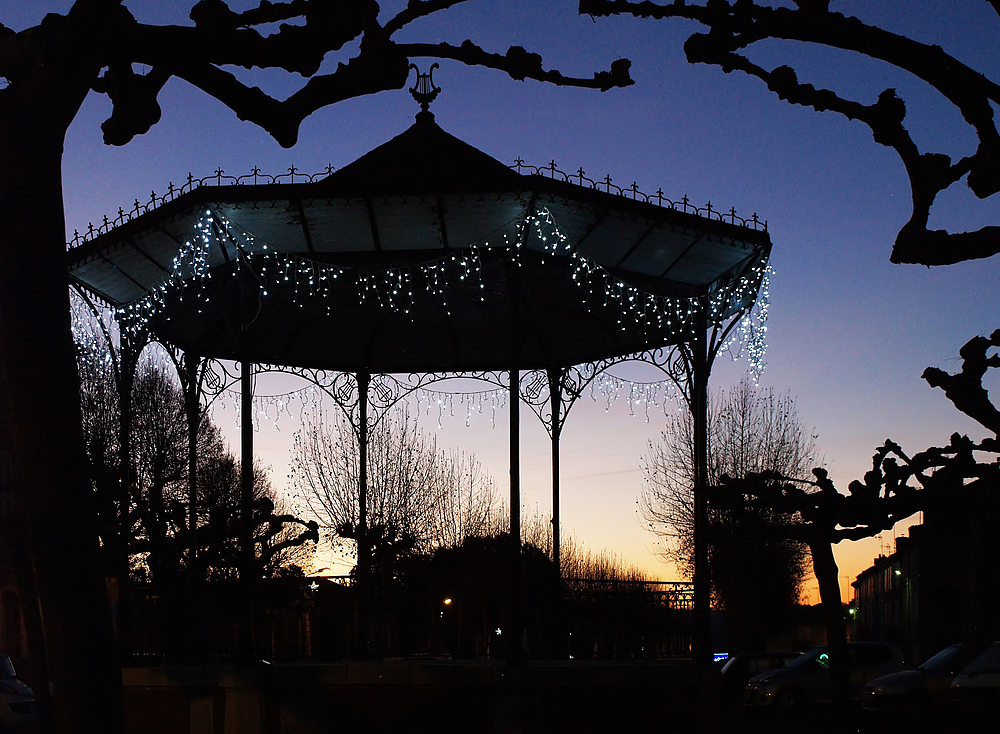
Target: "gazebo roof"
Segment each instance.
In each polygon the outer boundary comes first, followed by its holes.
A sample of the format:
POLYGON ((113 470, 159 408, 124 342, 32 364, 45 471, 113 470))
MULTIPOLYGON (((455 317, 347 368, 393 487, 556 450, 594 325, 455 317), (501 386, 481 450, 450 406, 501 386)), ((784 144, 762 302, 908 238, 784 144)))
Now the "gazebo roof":
POLYGON ((662 198, 648 201, 583 185, 537 173, 523 175, 442 130, 425 111, 407 131, 318 182, 199 186, 136 216, 68 251, 71 278, 77 285, 148 324, 157 337, 203 356, 346 371, 427 372, 565 366, 677 343, 690 337, 692 299, 709 298, 716 319, 753 303, 770 249, 768 232, 728 214, 730 221, 664 206, 662 198))

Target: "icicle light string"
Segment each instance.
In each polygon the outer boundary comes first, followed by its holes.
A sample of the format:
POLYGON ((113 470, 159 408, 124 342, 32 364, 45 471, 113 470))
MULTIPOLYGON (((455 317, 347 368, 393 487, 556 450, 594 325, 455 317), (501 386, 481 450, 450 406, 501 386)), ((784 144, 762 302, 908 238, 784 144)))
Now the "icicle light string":
POLYGON ((621 378, 609 373, 602 373, 590 383, 590 396, 595 402, 599 400, 605 403, 605 412, 610 411, 612 405, 620 400, 623 395, 627 397, 630 415, 636 417, 637 405, 641 407, 646 422, 650 423, 650 409, 654 407, 661 409, 665 416, 668 412, 668 403, 676 400, 678 393, 676 385, 669 379, 646 382, 635 381, 621 378))
MULTIPOLYGON (((293 410, 293 405, 298 404, 298 418, 300 422, 304 421, 306 413, 321 406, 326 396, 322 389, 314 385, 275 395, 253 395, 253 417, 254 429, 259 432, 262 423, 270 423, 276 432, 280 432, 280 421, 283 417, 294 421, 296 416, 293 410)), ((234 421, 239 426, 241 410, 241 393, 238 389, 230 387, 221 391, 214 402, 224 411, 231 406, 234 412, 234 421)))
POLYGON ((465 425, 470 426, 474 415, 482 415, 485 407, 489 405, 491 426, 495 426, 498 411, 506 407, 508 396, 508 390, 504 388, 494 388, 480 391, 462 392, 452 392, 421 388, 414 392, 418 413, 430 414, 432 406, 437 408, 437 426, 440 431, 443 427, 442 420, 445 415, 455 416, 456 405, 465 412, 465 425))
MULTIPOLYGON (((418 413, 430 415, 432 408, 437 408, 437 426, 439 430, 443 428, 442 420, 447 415, 453 417, 459 412, 464 412, 466 427, 470 426, 474 417, 489 412, 491 425, 495 425, 498 412, 506 407, 509 393, 504 387, 478 391, 451 392, 424 388, 416 388, 408 394, 416 403, 418 413)), ((307 413, 322 407, 328 396, 325 391, 313 384, 304 388, 275 395, 253 396, 253 417, 254 429, 259 431, 263 421, 272 424, 275 430, 280 432, 280 420, 284 418, 295 419, 293 404, 298 404, 298 417, 301 422, 307 413)), ((215 402, 222 410, 233 409, 234 421, 239 425, 241 410, 241 395, 238 389, 227 388, 222 390, 215 402)))

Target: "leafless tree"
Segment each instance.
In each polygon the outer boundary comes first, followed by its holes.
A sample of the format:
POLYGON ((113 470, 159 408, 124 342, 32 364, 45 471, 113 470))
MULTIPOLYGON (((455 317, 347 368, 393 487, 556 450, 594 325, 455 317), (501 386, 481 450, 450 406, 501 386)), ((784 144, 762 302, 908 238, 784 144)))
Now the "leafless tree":
MULTIPOLYGON (((771 531, 790 520, 782 514, 763 509, 750 513, 710 507, 707 529, 709 564, 714 602, 727 610, 734 645, 750 647, 763 644, 769 619, 773 625, 776 612, 797 601, 807 569, 807 546, 771 531)), ((726 393, 718 392, 709 403, 709 487, 719 484, 723 477, 737 477, 768 471, 792 477, 806 477, 819 460, 814 434, 805 429, 797 413, 795 400, 791 396, 757 388, 748 376, 726 393)), ((640 496, 640 514, 661 543, 659 553, 690 578, 694 567, 693 434, 691 414, 685 410, 670 417, 658 443, 651 441, 643 460, 644 487, 640 496)))
MULTIPOLYGON (((239 529, 242 488, 240 463, 224 446, 218 429, 213 425, 211 429, 217 449, 201 457, 199 471, 199 495, 202 499, 198 531, 197 552, 191 574, 194 579, 238 578, 240 563, 239 529)), ((260 577, 269 577, 300 574, 311 562, 319 537, 317 523, 300 519, 291 511, 289 500, 273 487, 265 467, 255 463, 254 468, 252 501, 255 574, 260 577)), ((184 529, 182 524, 177 530, 182 533, 184 529)), ((177 504, 183 506, 182 497, 177 504)))
POLYGON ((437 547, 459 546, 466 537, 475 536, 485 537, 500 532, 506 524, 503 500, 494 480, 486 471, 473 454, 454 449, 439 454, 437 482, 443 493, 436 505, 432 521, 433 545, 437 547))
MULTIPOLYGON (((184 399, 170 363, 154 350, 147 350, 140 361, 128 396, 131 411, 129 450, 130 475, 125 512, 119 512, 114 506, 121 477, 120 428, 121 394, 103 332, 93 329, 93 322, 82 318, 76 323, 84 428, 95 498, 101 511, 101 537, 107 546, 111 538, 122 537, 132 575, 141 580, 177 584, 183 575, 189 582, 211 577, 235 576, 238 512, 240 488, 239 468, 213 421, 203 418, 198 433, 196 455, 199 466, 200 511, 196 543, 191 544, 187 519, 188 439, 184 399), (190 549, 194 545, 196 561, 192 564, 190 549)), ((256 504, 255 546, 259 573, 268 576, 284 574, 291 564, 301 568, 310 556, 314 531, 290 513, 287 501, 274 489, 264 468, 257 466, 254 478, 254 500, 256 504)))
MULTIPOLYGON (((1000 86, 980 70, 971 68, 938 45, 926 44, 831 10, 831 0, 795 0, 794 6, 750 0, 656 3, 649 0, 580 0, 579 12, 593 16, 628 15, 654 20, 677 18, 699 22, 708 32, 691 34, 684 46, 689 62, 717 65, 726 73, 737 70, 762 80, 779 99, 816 110, 834 112, 869 126, 876 143, 893 148, 905 167, 911 184, 912 215, 898 233, 891 256, 892 262, 941 265, 988 257, 1000 252, 1000 226, 992 225, 967 233, 928 229, 930 211, 938 194, 965 179, 973 193, 982 200, 1000 191, 1000 141, 993 108, 1000 102, 1000 86), (925 82, 951 104, 975 133, 978 145, 956 161, 947 153, 921 150, 904 124, 908 108, 895 89, 886 89, 868 104, 800 80, 794 68, 784 64, 770 69, 751 61, 746 52, 758 44, 775 51, 776 43, 789 42, 783 46, 794 59, 798 43, 834 48, 886 63, 925 82)), ((1000 15, 1000 1, 987 1, 1000 15)))
MULTIPOLYGON (((560 536, 560 576, 569 579, 585 579, 599 581, 648 581, 652 580, 647 572, 622 558, 612 551, 606 549, 592 550, 575 533, 564 533, 560 536)), ((522 542, 537 548, 551 558, 553 541, 553 526, 550 519, 536 509, 533 513, 522 513, 522 542)), ((503 527, 507 527, 506 519, 502 519, 503 527)))
MULTIPOLYGON (((494 481, 471 454, 438 450, 435 437, 422 431, 404 407, 380 420, 368 434, 368 520, 377 558, 389 550, 425 552, 435 547, 459 545, 466 536, 487 534, 494 529, 501 505, 494 481)), ((290 478, 296 493, 337 541, 354 540, 359 520, 359 449, 355 431, 341 412, 331 417, 317 410, 294 437, 290 478)))
MULTIPOLYGON (((789 394, 779 395, 771 389, 760 390, 747 376, 726 393, 717 392, 709 402, 709 486, 717 485, 723 476, 740 477, 750 473, 773 471, 789 477, 808 477, 811 469, 820 461, 815 436, 804 427, 797 414, 796 401, 789 394)), ((670 415, 658 441, 650 441, 642 463, 644 484, 640 499, 640 514, 662 544, 659 550, 662 557, 689 575, 692 567, 694 514, 693 503, 693 431, 691 415, 687 410, 670 415)))
POLYGON ((135 19, 122 0, 75 0, 65 14, 50 13, 36 26, 16 33, 0 24, 0 348, 15 433, 14 464, 34 578, 30 581, 43 612, 46 668, 37 671, 53 684, 54 724, 63 732, 101 730, 116 734, 124 728, 120 670, 114 655, 115 640, 101 567, 96 515, 87 474, 64 256, 66 238, 62 188, 62 156, 67 131, 87 97, 94 92, 108 96, 114 109, 102 127, 107 144, 123 145, 161 121, 158 95, 172 77, 186 81, 232 109, 240 119, 255 122, 283 146, 294 145, 301 122, 316 110, 344 100, 405 86, 412 58, 445 58, 500 70, 514 78, 601 89, 630 84, 628 61, 620 60, 590 78, 575 78, 544 68, 540 56, 513 45, 504 53, 491 53, 472 43, 398 43, 393 36, 420 20, 458 4, 464 0, 413 1, 392 17, 383 17, 375 0, 294 0, 266 2, 243 12, 232 11, 223 0, 202 0, 191 7, 192 26, 142 24, 135 19), (281 102, 232 73, 231 67, 283 70, 307 78, 299 90, 281 102), (319 73, 328 52, 357 47, 355 56, 329 73, 319 73))

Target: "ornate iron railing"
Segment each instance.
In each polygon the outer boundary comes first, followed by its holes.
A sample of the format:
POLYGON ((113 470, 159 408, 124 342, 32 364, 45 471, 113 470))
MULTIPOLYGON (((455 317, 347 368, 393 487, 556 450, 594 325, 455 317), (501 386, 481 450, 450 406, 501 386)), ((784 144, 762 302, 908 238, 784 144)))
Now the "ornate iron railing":
MULTIPOLYGON (((292 165, 283 173, 275 175, 265 174, 256 166, 247 174, 236 176, 228 174, 220 168, 208 176, 199 179, 189 173, 185 182, 179 188, 170 181, 166 193, 161 196, 152 190, 149 201, 142 202, 136 197, 130 210, 120 206, 115 217, 104 216, 103 221, 89 224, 84 232, 74 229, 74 235, 67 245, 71 250, 135 218, 171 201, 191 191, 205 186, 248 185, 290 183, 313 183, 330 175, 336 169, 329 164, 323 171, 307 175, 292 165)), ((559 170, 553 159, 547 166, 532 166, 519 158, 509 167, 521 174, 542 176, 679 211, 760 231, 767 231, 767 221, 759 219, 756 213, 747 218, 737 215, 735 207, 727 211, 714 208, 711 202, 701 207, 692 204, 686 194, 676 201, 666 197, 661 188, 651 194, 641 191, 636 182, 624 188, 615 184, 610 174, 599 180, 588 178, 582 168, 571 174, 559 170)))
POLYGON ((143 203, 137 198, 129 210, 119 207, 116 217, 111 218, 106 215, 99 224, 89 223, 85 232, 75 230, 73 238, 67 243, 70 249, 81 245, 135 218, 169 202, 193 190, 206 186, 223 186, 285 184, 292 183, 313 183, 330 175, 336 169, 330 164, 323 171, 312 174, 305 174, 294 166, 289 167, 286 172, 274 175, 264 173, 256 166, 247 174, 236 176, 227 174, 220 167, 211 175, 199 179, 188 173, 187 180, 179 188, 170 181, 166 194, 160 196, 155 191, 151 192, 149 201, 143 203))
POLYGON ((574 173, 567 173, 558 169, 553 159, 548 165, 539 167, 527 164, 519 157, 510 167, 521 174, 543 176, 588 188, 687 213, 760 231, 767 231, 767 221, 760 219, 756 213, 747 219, 738 215, 734 207, 727 211, 714 208, 711 202, 702 207, 692 204, 686 195, 675 201, 665 196, 661 188, 652 194, 641 191, 635 181, 630 186, 622 187, 614 183, 610 174, 599 180, 588 178, 581 167, 574 173))

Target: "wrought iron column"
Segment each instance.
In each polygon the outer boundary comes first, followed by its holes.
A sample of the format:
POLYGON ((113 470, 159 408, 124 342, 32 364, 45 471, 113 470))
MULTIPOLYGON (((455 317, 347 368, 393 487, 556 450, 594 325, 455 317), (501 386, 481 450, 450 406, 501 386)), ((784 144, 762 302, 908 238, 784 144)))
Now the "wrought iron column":
POLYGON ((183 357, 185 371, 184 392, 188 439, 188 530, 190 535, 189 542, 189 563, 193 563, 197 553, 196 531, 197 527, 197 441, 201 418, 198 384, 198 370, 201 359, 192 354, 186 352, 183 357))
POLYGON ((694 429, 693 444, 694 483, 693 490, 694 516, 694 596, 692 648, 692 659, 697 663, 709 663, 712 659, 710 643, 710 572, 708 561, 707 528, 708 520, 706 491, 708 483, 708 389, 710 366, 707 345, 706 303, 701 302, 695 316, 694 336, 690 344, 692 363, 692 379, 690 401, 694 429))
POLYGON ((563 420, 562 411, 562 387, 565 371, 549 369, 547 373, 550 400, 551 420, 550 438, 551 442, 552 496, 552 559, 557 571, 561 576, 560 533, 560 439, 563 420))
POLYGON ((520 553, 520 480, 519 457, 519 370, 511 369, 509 378, 510 384, 510 458, 510 532, 512 543, 520 553))
POLYGON ((253 364, 247 360, 241 360, 241 472, 240 531, 240 576, 249 579, 253 572, 254 558, 253 533, 253 486, 254 482, 253 451, 253 364))
POLYGON ((523 604, 521 582, 520 464, 519 458, 520 444, 520 393, 519 389, 520 373, 518 369, 511 369, 509 374, 510 432, 510 550, 508 607, 509 611, 506 646, 506 659, 508 664, 519 664, 524 662, 525 657, 522 639, 524 632, 522 609, 523 604))
POLYGON ((359 402, 358 437, 359 455, 358 496, 359 508, 358 525, 356 529, 358 600, 359 655, 366 658, 371 640, 370 618, 371 586, 370 582, 371 568, 371 552, 368 528, 367 498, 368 492, 368 459, 369 425, 368 417, 369 401, 370 373, 365 372, 356 374, 359 402))
POLYGON ((357 377, 359 396, 359 419, 358 430, 359 452, 359 520, 357 530, 358 576, 359 580, 366 580, 370 570, 370 554, 367 511, 368 479, 367 475, 369 432, 368 414, 369 402, 369 388, 371 377, 370 373, 358 373, 357 377))

